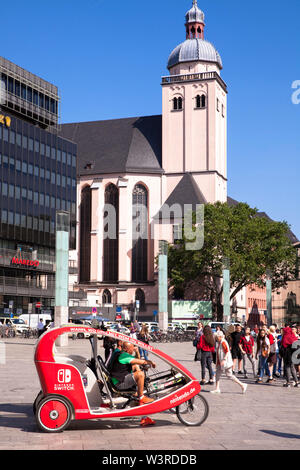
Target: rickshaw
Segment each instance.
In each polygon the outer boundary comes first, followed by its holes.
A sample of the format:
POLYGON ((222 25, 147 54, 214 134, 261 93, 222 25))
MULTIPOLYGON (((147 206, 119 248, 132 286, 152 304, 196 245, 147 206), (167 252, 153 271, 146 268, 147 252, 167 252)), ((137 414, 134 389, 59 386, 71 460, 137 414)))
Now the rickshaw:
POLYGON ((177 414, 178 419, 186 426, 199 426, 206 420, 209 412, 208 403, 200 393, 201 388, 199 383, 187 369, 165 353, 129 336, 113 331, 79 325, 63 325, 45 332, 39 339, 35 348, 34 359, 41 386, 41 390, 34 401, 33 408, 38 428, 42 431, 51 433, 60 432, 66 429, 72 420, 80 420, 116 418, 128 418, 149 415, 163 412, 167 410, 177 414), (145 380, 144 390, 147 396, 153 398, 153 402, 141 405, 136 395, 136 389, 125 390, 119 391, 113 383, 107 364, 98 352, 98 338, 105 336, 124 342, 129 342, 155 356, 165 370, 144 368, 145 380), (66 355, 59 352, 55 344, 59 336, 80 333, 89 333, 92 353, 90 358, 78 355, 66 355))

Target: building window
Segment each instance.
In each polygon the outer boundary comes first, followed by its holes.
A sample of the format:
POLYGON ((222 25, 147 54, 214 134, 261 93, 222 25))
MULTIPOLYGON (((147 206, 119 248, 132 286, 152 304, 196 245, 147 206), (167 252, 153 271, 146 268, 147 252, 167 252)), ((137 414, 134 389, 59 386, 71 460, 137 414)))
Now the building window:
POLYGON ((182 240, 182 225, 180 224, 177 224, 173 225, 173 242, 175 242, 177 240, 182 240))
POLYGON ((183 106, 183 102, 182 97, 174 97, 173 100, 173 110, 182 110, 183 106))
MULTIPOLYGON (((90 281, 90 274, 91 252, 91 189, 88 185, 81 191, 80 216, 80 273, 79 271, 80 282, 86 282, 90 281)), ((58 203, 57 206, 58 209, 58 203)))
POLYGON ((119 189, 113 184, 109 184, 105 190, 105 205, 106 205, 103 216, 104 216, 103 253, 103 280, 106 282, 118 282, 119 250, 119 222, 118 224, 119 216, 119 189))
POLYGON ((107 304, 111 304, 112 297, 111 296, 111 292, 107 289, 106 288, 103 292, 102 297, 102 305, 107 304))
POLYGON ((145 302, 145 294, 143 290, 139 288, 139 289, 136 290, 135 294, 135 298, 136 302, 138 299, 139 303, 139 311, 145 311, 146 307, 145 302))
POLYGON ((134 188, 132 202, 132 282, 143 282, 147 280, 148 254, 148 190, 141 184, 137 184, 134 188))
POLYGON ((196 98, 196 108, 201 109, 205 108, 206 106, 206 97, 203 93, 202 95, 197 95, 196 98))
POLYGON ((219 113, 220 109, 220 101, 217 97, 217 110, 219 113))

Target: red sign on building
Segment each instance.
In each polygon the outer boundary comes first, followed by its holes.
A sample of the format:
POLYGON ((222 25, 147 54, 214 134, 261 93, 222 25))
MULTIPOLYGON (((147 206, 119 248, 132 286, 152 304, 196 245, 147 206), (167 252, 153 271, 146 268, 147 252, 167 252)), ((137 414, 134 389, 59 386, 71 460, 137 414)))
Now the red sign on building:
POLYGON ((40 261, 36 260, 20 259, 16 257, 13 257, 11 261, 12 264, 23 265, 21 266, 37 267, 39 266, 39 262, 40 261))

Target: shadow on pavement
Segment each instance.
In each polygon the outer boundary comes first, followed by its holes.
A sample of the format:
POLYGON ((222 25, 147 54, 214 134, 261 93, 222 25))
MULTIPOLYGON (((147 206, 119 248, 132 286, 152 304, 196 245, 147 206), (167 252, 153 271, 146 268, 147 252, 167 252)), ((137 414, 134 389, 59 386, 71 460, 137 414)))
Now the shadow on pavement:
MULTIPOLYGON (((26 432, 40 433, 39 428, 38 430, 32 408, 32 404, 24 404, 20 403, 16 404, 12 403, 8 403, 4 404, 0 404, 0 428, 14 428, 26 432)), ((123 419, 118 418, 114 419, 82 420, 72 421, 65 432, 75 430, 99 430, 140 428, 140 421, 143 416, 123 419)), ((162 419, 162 417, 151 416, 151 418, 155 420, 155 425, 146 427, 151 427, 156 428, 166 426, 173 426, 179 423, 172 422, 172 414, 166 412, 166 417, 168 413, 171 419, 162 419)))
POLYGON ((260 430, 261 432, 275 436, 283 438, 292 439, 300 439, 300 435, 288 433, 286 433, 270 430, 260 430))

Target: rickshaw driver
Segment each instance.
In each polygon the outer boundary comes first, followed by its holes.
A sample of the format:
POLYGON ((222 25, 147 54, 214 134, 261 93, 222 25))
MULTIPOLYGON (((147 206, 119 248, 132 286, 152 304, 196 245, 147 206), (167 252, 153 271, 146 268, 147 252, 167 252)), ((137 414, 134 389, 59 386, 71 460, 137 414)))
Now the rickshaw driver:
POLYGON ((112 362, 110 365, 110 373, 112 377, 112 381, 118 390, 127 390, 136 386, 137 387, 139 400, 140 405, 147 404, 153 402, 154 400, 148 397, 144 396, 144 373, 140 370, 139 365, 149 365, 154 368, 157 367, 155 363, 149 360, 139 359, 133 356, 135 348, 134 344, 125 342, 123 344, 123 350, 115 354, 112 362))

